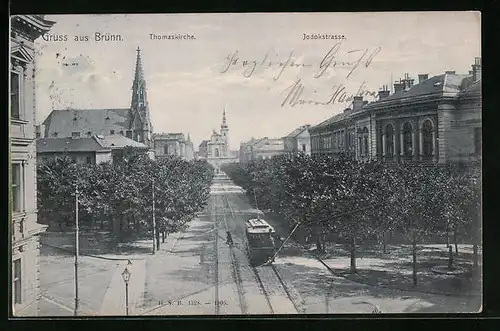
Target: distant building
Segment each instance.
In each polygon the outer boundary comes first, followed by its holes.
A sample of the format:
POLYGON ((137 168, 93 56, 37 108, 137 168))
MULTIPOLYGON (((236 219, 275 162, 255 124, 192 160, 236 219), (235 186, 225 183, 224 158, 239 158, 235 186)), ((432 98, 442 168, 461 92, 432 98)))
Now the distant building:
POLYGON ((289 134, 283 138, 285 151, 289 153, 297 152, 301 152, 307 155, 311 155, 311 142, 310 135, 309 131, 310 125, 304 125, 299 127, 289 134))
MULTIPOLYGON (((73 158, 74 162, 80 164, 95 164, 103 162, 112 162, 114 157, 118 151, 128 146, 144 149, 149 151, 149 146, 119 135, 105 136, 95 135, 89 138, 43 138, 37 139, 37 156, 38 160, 42 160, 59 156, 66 155, 73 158)), ((152 153, 149 157, 153 158, 152 153)))
POLYGON ((35 52, 34 41, 43 34, 48 32, 55 23, 44 19, 45 15, 12 15, 10 21, 11 25, 10 34, 10 84, 9 123, 10 127, 9 154, 9 173, 10 178, 9 203, 8 211, 10 216, 9 225, 12 264, 11 275, 11 302, 15 316, 36 316, 38 312, 38 306, 41 296, 39 286, 39 234, 45 231, 46 227, 37 223, 36 178, 36 137, 35 126, 37 122, 35 102, 36 71, 34 60, 35 52))
POLYGON ((132 88, 131 108, 119 109, 75 109, 53 110, 42 124, 45 126, 44 138, 90 137, 94 135, 112 135, 119 134, 152 147, 152 135, 153 129, 150 119, 149 104, 148 106, 146 83, 144 76, 139 47, 137 53, 135 75, 132 88))
POLYGON ((168 156, 175 156, 180 157, 189 161, 194 159, 194 151, 193 144, 191 140, 189 133, 186 139, 183 133, 163 133, 159 134, 154 134, 153 137, 154 145, 154 149, 156 157, 160 158, 168 156))
POLYGON ((206 140, 201 143, 199 147, 198 157, 206 159, 215 169, 216 173, 220 172, 220 167, 222 164, 238 162, 238 153, 230 150, 229 139, 229 127, 227 123, 226 113, 224 108, 223 113, 222 122, 220 132, 213 131, 210 140, 206 140))
POLYGON ((197 156, 203 158, 207 158, 208 156, 208 140, 204 140, 200 143, 199 148, 199 149, 197 153, 197 156))
POLYGON ((252 138, 250 141, 240 144, 240 163, 247 163, 253 160, 264 159, 269 159, 274 156, 281 155, 286 153, 284 139, 271 139, 267 137, 258 139, 252 138))
POLYGON ((414 85, 414 81, 407 73, 404 78, 394 84, 395 93, 391 94, 386 86, 381 90, 377 101, 369 103, 363 101, 362 97, 355 97, 352 109, 348 108, 344 112, 310 128, 312 147, 312 154, 333 154, 341 152, 349 152, 359 160, 377 159, 387 162, 408 162, 441 163, 456 162, 465 163, 477 161, 481 156, 481 59, 477 57, 468 74, 458 74, 453 71, 447 71, 443 74, 429 78, 427 74, 418 74, 418 83, 414 85))

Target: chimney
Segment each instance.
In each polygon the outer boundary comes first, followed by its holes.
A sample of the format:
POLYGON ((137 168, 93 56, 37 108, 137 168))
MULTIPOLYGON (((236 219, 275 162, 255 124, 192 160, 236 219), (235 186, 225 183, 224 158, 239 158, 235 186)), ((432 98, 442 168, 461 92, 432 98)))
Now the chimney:
POLYGON ((423 81, 424 81, 428 79, 428 74, 419 74, 418 77, 418 81, 420 85, 423 81))
POLYGON ((407 73, 405 73, 405 77, 404 80, 401 80, 402 86, 403 84, 403 89, 408 89, 412 87, 414 83, 414 79, 410 78, 409 74, 407 73))
POLYGON ((404 90, 405 86, 404 88, 404 83, 402 81, 394 83, 394 92, 398 92, 404 90))
POLYGON ((481 59, 480 57, 476 57, 475 59, 475 63, 472 65, 472 69, 473 73, 472 72, 473 80, 474 82, 480 79, 481 79, 481 59))
POLYGON ((362 109, 361 108, 363 107, 363 97, 361 96, 354 96, 353 101, 353 111, 357 111, 362 109))
POLYGON ((390 95, 390 91, 388 89, 386 85, 383 85, 383 89, 378 92, 378 99, 379 101, 384 99, 388 97, 390 95))
POLYGON ((445 71, 445 74, 455 75, 457 73, 454 71, 445 71))

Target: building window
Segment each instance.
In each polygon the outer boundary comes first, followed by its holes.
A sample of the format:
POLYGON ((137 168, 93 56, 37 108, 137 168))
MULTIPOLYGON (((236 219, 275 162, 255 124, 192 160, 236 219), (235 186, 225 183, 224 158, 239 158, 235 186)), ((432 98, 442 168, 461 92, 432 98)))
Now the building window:
POLYGON ((394 155, 394 130, 392 125, 390 124, 389 123, 386 127, 385 131, 386 141, 386 154, 384 154, 388 157, 393 157, 394 155))
POLYGON ((15 164, 12 164, 12 180, 11 185, 12 189, 13 209, 13 211, 18 212, 20 212, 22 208, 22 179, 21 164, 17 163, 13 163, 15 164))
POLYGON ((306 152, 306 145, 304 144, 302 144, 302 151, 305 152, 306 152))
POLYGON ((20 117, 20 74, 13 72, 11 72, 11 118, 15 119, 19 119, 20 117))
POLYGON ((124 131, 122 129, 120 132, 120 135, 124 135, 124 131))
POLYGON ((80 136, 80 132, 72 132, 71 137, 74 138, 79 138, 80 136))
POLYGON ((403 126, 403 133, 402 131, 403 137, 403 147, 402 145, 403 151, 403 155, 406 156, 411 156, 412 154, 412 127, 410 123, 406 122, 403 126))
POLYGON ((126 133, 126 137, 130 139, 132 139, 132 131, 131 130, 127 130, 126 133))
POLYGON ((422 152, 424 157, 428 157, 432 156, 433 150, 433 139, 432 134, 433 128, 432 124, 430 120, 427 120, 423 123, 422 128, 422 146, 423 150, 422 152))
POLYGON ((363 134, 363 143, 364 155, 368 155, 369 153, 368 135, 368 131, 367 127, 364 127, 362 132, 363 134))
POLYGON ((37 139, 41 138, 41 132, 36 132, 36 137, 37 139))
POLYGON ((219 149, 217 148, 215 148, 215 157, 219 157, 220 155, 219 149))
POLYGON ((92 164, 92 160, 91 156, 87 156, 86 159, 86 164, 92 164))
POLYGON ((482 129, 480 128, 474 128, 474 141, 475 151, 475 155, 481 155, 482 149, 482 129))
POLYGON ((114 135, 115 133, 115 131, 114 130, 110 130, 110 135, 114 135))
POLYGON ((88 131, 87 133, 87 137, 91 137, 92 134, 91 131, 88 131))
POLYGON ((58 133, 57 132, 53 132, 52 136, 54 137, 58 137, 58 133))
POLYGON ((18 304, 22 303, 22 284, 21 263, 21 259, 17 259, 13 261, 14 267, 13 283, 13 288, 14 292, 13 294, 14 304, 18 304))

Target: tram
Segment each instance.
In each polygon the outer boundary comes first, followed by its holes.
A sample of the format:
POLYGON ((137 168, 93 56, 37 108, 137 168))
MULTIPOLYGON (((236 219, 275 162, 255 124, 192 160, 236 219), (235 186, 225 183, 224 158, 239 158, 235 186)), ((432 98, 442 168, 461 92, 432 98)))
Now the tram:
POLYGON ((276 251, 275 242, 273 237, 275 236, 275 229, 262 219, 258 218, 256 219, 251 219, 246 222, 247 253, 251 264, 258 265, 268 262, 274 255, 276 251))

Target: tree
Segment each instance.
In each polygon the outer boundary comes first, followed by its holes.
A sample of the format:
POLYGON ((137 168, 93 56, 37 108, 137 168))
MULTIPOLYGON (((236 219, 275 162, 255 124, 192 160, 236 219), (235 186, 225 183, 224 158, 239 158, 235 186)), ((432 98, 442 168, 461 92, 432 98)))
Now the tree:
POLYGON ((391 188, 392 210, 392 216, 396 223, 396 228, 406 237, 412 248, 413 286, 417 286, 417 244, 421 241, 423 237, 431 233, 437 229, 442 218, 443 212, 442 196, 445 185, 446 175, 442 168, 438 166, 412 165, 394 165, 393 171, 390 172, 393 176, 392 180, 394 184, 391 188))

